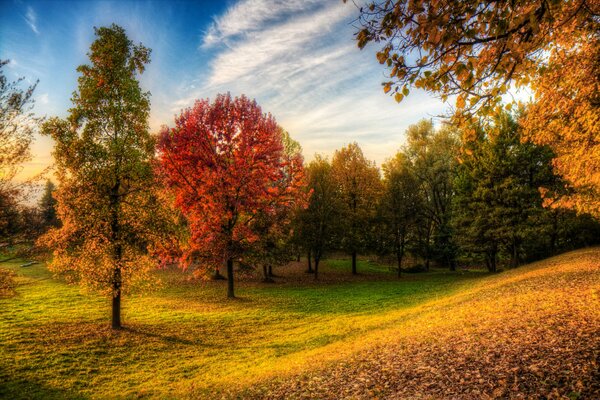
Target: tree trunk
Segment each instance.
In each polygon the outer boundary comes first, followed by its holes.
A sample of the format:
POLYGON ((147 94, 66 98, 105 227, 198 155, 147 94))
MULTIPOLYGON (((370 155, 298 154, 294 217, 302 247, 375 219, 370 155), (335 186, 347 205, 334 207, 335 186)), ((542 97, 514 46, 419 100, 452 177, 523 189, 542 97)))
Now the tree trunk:
POLYGON ((112 328, 115 329, 119 329, 122 327, 121 322, 121 296, 120 289, 114 296, 113 294, 112 303, 112 328))
POLYGON ((212 277, 213 280, 223 280, 227 279, 220 273, 220 268, 216 266, 215 271, 212 277))
POLYGON ((403 251, 404 250, 398 249, 397 254, 397 258, 398 273, 397 275, 399 279, 401 276, 402 265, 403 253, 402 255, 403 251))
POLYGON ((275 277, 274 273, 273 272, 272 265, 268 265, 268 275, 270 278, 275 277))
POLYGON ((314 275, 314 279, 317 280, 318 280, 318 269, 320 260, 320 256, 317 254, 315 254, 315 258, 314 263, 315 261, 314 275))
POLYGON ((118 267, 114 269, 113 280, 113 286, 112 309, 112 329, 119 329, 122 327, 121 320, 121 271, 118 267))
POLYGON ((511 262, 511 268, 516 268, 518 265, 518 253, 517 244, 513 241, 512 247, 511 262))
POLYGON ((307 257, 308 269, 305 271, 308 273, 312 273, 314 272, 312 268, 312 253, 310 249, 308 251, 307 257))
POLYGON ((271 278, 267 264, 263 265, 263 273, 264 277, 263 282, 268 283, 272 283, 275 281, 271 278))
POLYGON ((234 291, 234 277, 233 260, 228 258, 227 263, 227 272, 228 286, 227 297, 230 298, 235 298, 234 291))
POLYGON ((357 275, 357 253, 356 251, 352 251, 352 273, 353 275, 357 275))

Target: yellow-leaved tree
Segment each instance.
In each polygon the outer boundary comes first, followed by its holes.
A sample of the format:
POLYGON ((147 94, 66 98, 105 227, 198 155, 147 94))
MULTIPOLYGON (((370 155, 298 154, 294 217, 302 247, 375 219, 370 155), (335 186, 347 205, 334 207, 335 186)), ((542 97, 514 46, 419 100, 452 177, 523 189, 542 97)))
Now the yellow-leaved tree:
POLYGON ((63 275, 72 280, 110 295, 112 299, 112 328, 121 328, 121 298, 123 291, 141 282, 149 282, 149 272, 155 264, 150 254, 158 236, 165 232, 161 217, 163 212, 154 190, 153 162, 155 151, 155 139, 149 132, 147 121, 150 109, 149 93, 143 93, 136 78, 149 60, 150 50, 141 45, 133 45, 121 27, 113 25, 96 29, 97 38, 91 46, 89 57, 92 65, 83 65, 78 68, 80 74, 78 89, 72 96, 73 106, 67 119, 52 118, 43 125, 43 133, 52 137, 55 142, 53 154, 59 183, 55 196, 58 202, 58 214, 62 223, 62 227, 52 229, 42 238, 42 242, 53 250, 53 259, 49 266, 52 271, 63 275))
POLYGON ((422 0, 378 0, 361 7, 357 39, 360 49, 372 42, 383 44, 377 54, 378 61, 389 68, 389 79, 383 82, 383 89, 399 101, 408 95, 411 87, 423 89, 445 100, 452 96, 456 96, 457 121, 470 125, 475 116, 497 115, 503 106, 503 97, 512 86, 533 88, 534 103, 524 123, 527 139, 550 145, 557 155, 554 165, 557 172, 569 181, 571 193, 564 196, 560 204, 600 216, 600 192, 599 167, 600 140, 598 132, 599 98, 599 82, 600 0, 535 0, 484 2, 472 0, 456 1, 422 0))

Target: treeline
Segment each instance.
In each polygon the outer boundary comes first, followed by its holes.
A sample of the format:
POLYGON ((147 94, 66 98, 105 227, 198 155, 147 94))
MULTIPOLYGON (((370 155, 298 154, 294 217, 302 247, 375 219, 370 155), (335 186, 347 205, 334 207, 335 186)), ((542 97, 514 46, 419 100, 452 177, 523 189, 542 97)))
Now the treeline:
POLYGON ((462 141, 463 133, 447 124, 436 130, 431 121, 424 120, 409 127, 406 133, 406 145, 379 169, 365 157, 356 142, 336 151, 331 161, 319 155, 307 165, 308 186, 312 193, 308 207, 296 217, 295 241, 308 259, 308 270, 318 275, 319 262, 327 252, 346 251, 352 258, 352 273, 356 273, 356 254, 374 254, 393 258, 400 276, 407 254, 420 262, 410 268, 428 270, 433 265, 454 270, 459 266, 484 266, 493 273, 500 266, 513 267, 567 250, 599 243, 600 237, 600 224, 589 215, 578 215, 572 210, 552 207, 550 196, 545 200, 541 194, 566 192, 567 185, 552 170, 553 153, 549 148, 523 141, 517 115, 506 112, 499 115, 484 125, 470 127, 476 132, 476 138, 462 141))
POLYGON ((151 286, 155 280, 153 269, 170 264, 206 275, 221 277, 220 268, 227 268, 227 295, 234 298, 234 273, 260 267, 268 281, 274 268, 302 254, 307 255, 309 269, 317 280, 321 260, 333 251, 345 251, 351 258, 349 269, 356 275, 358 255, 373 254, 394 259, 400 275, 408 255, 419 263, 410 268, 428 270, 433 266, 455 269, 459 266, 484 265, 493 272, 501 265, 514 266, 568 249, 599 243, 600 224, 590 216, 552 207, 552 199, 567 198, 572 187, 553 171, 555 157, 550 148, 524 141, 520 123, 523 114, 495 113, 460 129, 447 124, 436 130, 430 121, 422 121, 406 130, 406 144, 379 169, 354 143, 336 151, 331 159, 318 155, 306 167, 299 144, 254 101, 244 96, 218 95, 213 101, 202 99, 180 113, 173 125, 154 135, 149 129, 150 93, 143 92, 137 79, 150 61, 150 49, 131 41, 120 26, 96 28, 96 39, 90 47, 90 64, 80 65, 78 83, 67 118, 37 119, 30 114, 34 85, 24 90, 0 73, 0 146, 0 244, 16 237, 40 238, 36 243, 53 251, 48 267, 54 273, 112 296, 112 328, 121 328, 121 296, 135 286, 151 286), (34 125, 41 125, 41 133, 54 139, 56 189, 50 182, 38 207, 23 206, 23 190, 13 181, 22 164, 31 159, 30 150, 34 125))

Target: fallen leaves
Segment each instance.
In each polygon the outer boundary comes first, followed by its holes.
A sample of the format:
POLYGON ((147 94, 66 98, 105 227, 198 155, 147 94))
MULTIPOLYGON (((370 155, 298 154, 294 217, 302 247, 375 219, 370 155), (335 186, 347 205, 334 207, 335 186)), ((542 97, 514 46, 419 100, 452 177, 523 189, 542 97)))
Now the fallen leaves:
POLYGON ((600 266, 596 260, 598 249, 580 253, 576 257, 567 255, 553 259, 551 264, 538 263, 527 269, 517 270, 493 278, 487 283, 445 306, 438 307, 398 328, 398 337, 364 349, 342 363, 333 362, 293 377, 254 386, 242 392, 244 396, 265 398, 320 399, 354 398, 423 399, 456 398, 460 399, 531 398, 600 398, 600 378, 598 367, 600 352, 600 304, 594 295, 600 286, 600 266))

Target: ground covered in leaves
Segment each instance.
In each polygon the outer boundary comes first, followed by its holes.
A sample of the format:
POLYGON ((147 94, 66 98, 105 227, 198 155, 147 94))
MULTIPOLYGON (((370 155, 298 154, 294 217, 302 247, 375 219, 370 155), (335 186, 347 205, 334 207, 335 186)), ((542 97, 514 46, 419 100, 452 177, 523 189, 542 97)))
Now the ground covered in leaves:
POLYGON ((398 327, 383 331, 374 339, 372 344, 347 357, 293 377, 256 386, 244 393, 244 397, 281 398, 361 398, 424 399, 457 398, 461 399, 534 398, 600 399, 600 250, 594 249, 571 253, 482 280, 471 288, 452 295, 406 318, 398 327))
POLYGON ((164 285, 152 293, 126 297, 124 305, 125 329, 116 333, 108 328, 109 300, 89 294, 52 277, 42 264, 22 268, 22 259, 0 264, 4 276, 10 276, 10 293, 0 297, 0 398, 378 398, 600 398, 600 378, 598 371, 600 324, 600 249, 586 249, 495 275, 474 271, 451 272, 441 271, 403 276, 399 281, 387 267, 361 260, 359 277, 350 276, 348 261, 331 260, 322 266, 322 282, 315 284, 299 263, 279 270, 276 284, 262 284, 259 277, 248 277, 238 284, 239 300, 227 301, 224 282, 195 282, 176 270, 160 272, 164 285))

